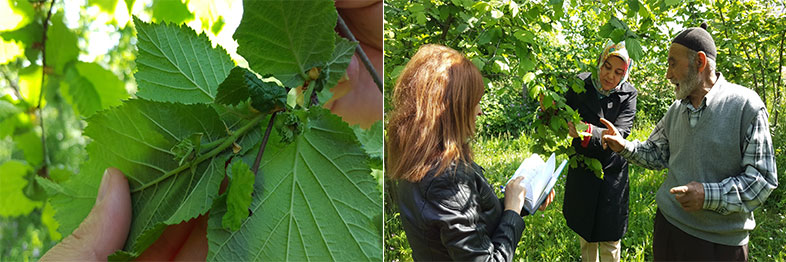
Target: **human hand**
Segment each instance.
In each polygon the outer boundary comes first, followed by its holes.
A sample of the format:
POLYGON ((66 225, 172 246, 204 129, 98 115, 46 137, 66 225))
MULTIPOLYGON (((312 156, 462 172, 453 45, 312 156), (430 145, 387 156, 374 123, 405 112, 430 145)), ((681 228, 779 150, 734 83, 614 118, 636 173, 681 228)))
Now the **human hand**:
POLYGON ((615 152, 620 152, 624 147, 626 140, 623 138, 614 125, 604 118, 600 118, 600 121, 605 125, 607 129, 602 132, 602 137, 601 142, 604 149, 609 148, 615 152))
MULTIPOLYGON (((108 168, 104 173, 95 205, 86 218, 74 232, 52 248, 42 257, 40 261, 89 261, 106 260, 109 255, 123 248, 129 233, 132 215, 130 194, 128 180, 120 170, 113 168, 108 168)), ((138 260, 202 260, 206 258, 208 246, 206 236, 207 217, 204 215, 190 221, 166 228, 158 240, 139 256, 138 260)))
POLYGON ((547 197, 544 202, 539 208, 540 211, 545 211, 545 210, 547 207, 553 200, 555 196, 555 190, 554 192, 553 188, 547 197))
POLYGON ((568 121, 567 123, 569 130, 569 136, 573 138, 578 138, 579 136, 579 135, 574 125, 571 121, 568 121))
POLYGON ((505 210, 511 210, 519 214, 520 214, 523 206, 526 194, 526 188, 520 183, 524 178, 524 176, 519 176, 508 183, 505 188, 505 210))
MULTIPOLYGON (((336 86, 331 89, 334 95, 324 106, 351 125, 358 124, 364 128, 368 128, 375 122, 382 119, 383 113, 383 97, 370 74, 366 69, 359 57, 355 53, 347 69, 347 78, 343 79, 336 86)), ((359 47, 365 52, 381 79, 383 57, 382 50, 383 43, 382 30, 383 4, 381 0, 337 0, 336 4, 339 14, 344 20, 352 33, 360 43, 359 47)))
POLYGON ((671 188, 669 192, 674 195, 677 201, 681 204, 682 208, 686 211, 695 211, 703 209, 704 197, 704 191, 703 184, 693 181, 685 185, 671 188))
POLYGON ((40 261, 86 261, 107 260, 107 256, 123 248, 129 232, 132 212, 129 188, 127 179, 120 171, 114 168, 108 168, 103 175, 95 204, 86 218, 74 232, 52 248, 42 257, 40 261))

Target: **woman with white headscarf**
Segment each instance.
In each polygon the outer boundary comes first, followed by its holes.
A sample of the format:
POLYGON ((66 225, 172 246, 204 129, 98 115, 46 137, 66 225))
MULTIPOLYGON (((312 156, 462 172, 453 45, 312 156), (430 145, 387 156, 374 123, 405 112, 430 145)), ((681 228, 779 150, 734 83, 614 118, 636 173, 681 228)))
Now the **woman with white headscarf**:
POLYGON ((581 164, 574 168, 569 168, 565 190, 563 214, 569 227, 580 236, 582 261, 620 261, 620 241, 627 229, 629 207, 628 162, 623 158, 609 149, 604 150, 601 144, 601 136, 605 126, 600 121, 601 117, 615 124, 624 138, 630 133, 636 110, 637 91, 628 81, 631 67, 633 63, 628 54, 623 42, 615 44, 609 41, 605 46, 598 58, 597 71, 592 73, 582 73, 577 76, 584 81, 585 92, 577 93, 571 90, 566 94, 567 104, 578 111, 588 128, 577 131, 573 123, 569 124, 570 134, 573 139, 572 145, 577 153, 586 157, 598 159, 602 163, 604 174, 603 179, 598 178, 590 168, 581 164), (584 136, 579 136, 580 131, 585 131, 584 136))

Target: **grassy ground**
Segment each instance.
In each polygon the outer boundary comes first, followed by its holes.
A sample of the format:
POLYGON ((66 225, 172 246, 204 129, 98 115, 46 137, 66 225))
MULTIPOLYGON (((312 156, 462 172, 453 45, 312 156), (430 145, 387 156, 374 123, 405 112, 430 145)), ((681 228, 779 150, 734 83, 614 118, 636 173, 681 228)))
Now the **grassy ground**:
MULTIPOLYGON (((526 228, 516 251, 515 261, 580 261, 580 256, 578 236, 566 226, 562 211, 562 203, 564 194, 565 172, 556 185, 556 199, 545 212, 538 212, 533 216, 525 217, 526 228)), ((654 171, 631 165, 630 174, 630 211, 628 231, 622 240, 621 261, 652 261, 652 239, 653 221, 656 208, 655 194, 667 171, 654 171)), ((764 206, 754 211, 757 225, 751 234, 749 260, 754 261, 786 261, 786 206, 785 187, 780 186, 772 194, 764 206)), ((528 150, 532 142, 525 135, 518 138, 501 137, 497 138, 480 138, 474 145, 475 161, 486 169, 486 176, 492 186, 498 191, 500 187, 515 170, 522 160, 530 154, 528 150)), ((385 261, 411 261, 411 251, 394 206, 386 202, 385 247, 385 261)), ((630 138, 644 141, 652 129, 652 124, 634 129, 630 138)), ((779 182, 783 183, 785 177, 783 171, 786 164, 786 158, 778 154, 779 182)))

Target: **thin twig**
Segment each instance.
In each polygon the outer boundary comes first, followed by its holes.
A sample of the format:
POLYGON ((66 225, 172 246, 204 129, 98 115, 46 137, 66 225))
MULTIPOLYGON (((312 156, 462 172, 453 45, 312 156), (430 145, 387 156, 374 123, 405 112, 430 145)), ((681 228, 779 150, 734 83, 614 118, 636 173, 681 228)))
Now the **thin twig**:
POLYGON ((52 0, 46 18, 43 22, 42 39, 41 43, 42 49, 42 68, 41 87, 39 93, 38 102, 36 108, 38 109, 41 129, 41 137, 43 160, 43 165, 41 169, 44 177, 48 177, 48 169, 47 167, 49 163, 46 144, 46 137, 44 125, 44 117, 43 110, 41 106, 44 91, 45 83, 45 78, 47 70, 46 57, 46 46, 47 34, 49 22, 51 18, 53 7, 56 0, 52 0))
POLYGON ((279 111, 275 111, 271 116, 266 130, 259 150, 254 163, 252 167, 252 172, 255 176, 256 175, 259 168, 260 162, 266 146, 271 130, 272 130, 275 118, 279 111))
MULTIPOLYGON (((355 51, 361 59, 364 64, 366 68, 369 72, 381 93, 383 91, 383 85, 381 80, 378 74, 360 45, 359 44, 355 51)), ((338 16, 338 21, 339 29, 353 42, 358 42, 345 23, 341 16, 338 16)))
POLYGON ((199 156, 196 159, 165 173, 154 180, 144 184, 139 187, 132 189, 130 193, 135 193, 143 190, 151 186, 159 183, 189 168, 193 165, 197 165, 206 160, 215 156, 233 144, 241 136, 245 134, 259 123, 264 116, 261 114, 252 119, 246 124, 237 130, 230 136, 220 140, 222 143, 207 153, 199 156))
MULTIPOLYGON (((8 74, 5 70, 0 71, 1 73, 2 71, 3 76, 7 81, 15 93, 18 98, 20 98, 22 97, 19 91, 19 88, 16 82, 11 79, 8 74)), ((5 66, 4 69, 6 69, 5 66)))

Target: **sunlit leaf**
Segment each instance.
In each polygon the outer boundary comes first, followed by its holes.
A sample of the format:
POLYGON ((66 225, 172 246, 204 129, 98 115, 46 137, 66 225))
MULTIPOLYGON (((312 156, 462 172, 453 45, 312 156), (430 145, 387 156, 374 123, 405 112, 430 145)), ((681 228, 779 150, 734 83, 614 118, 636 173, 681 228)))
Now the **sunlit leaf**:
POLYGON ((169 24, 151 24, 143 22, 135 18, 134 22, 139 40, 137 47, 139 51, 136 61, 138 70, 135 75, 139 90, 136 95, 140 97, 156 101, 176 102, 185 103, 209 103, 213 101, 216 95, 218 86, 226 77, 234 66, 224 48, 213 48, 205 34, 198 35, 188 27, 169 24))
POLYGON ((337 14, 333 2, 329 0, 303 1, 243 1, 244 9, 243 18, 234 35, 239 45, 237 51, 248 61, 250 66, 254 71, 263 75, 273 74, 287 86, 293 87, 301 85, 306 78, 305 72, 316 66, 323 66, 325 61, 329 59, 334 48, 335 36, 334 28, 337 20, 337 14))
POLYGON ((187 5, 180 0, 154 0, 152 7, 152 16, 155 21, 168 22, 176 24, 180 24, 184 22, 188 21, 194 18, 193 14, 189 11, 187 5))
POLYGON ((638 39, 632 38, 627 38, 625 41, 626 49, 627 49, 630 56, 633 60, 640 61, 643 57, 644 53, 638 39))
POLYGON ((63 13, 52 14, 51 25, 50 25, 47 32, 46 51, 47 60, 46 61, 47 67, 51 67, 56 75, 62 75, 66 64, 77 59, 80 51, 77 40, 77 35, 63 23, 63 13))
POLYGON ((12 31, 27 25, 31 21, 35 14, 32 6, 28 0, 2 0, 0 3, 0 31, 12 31))
POLYGON ((125 88, 124 82, 111 72, 94 63, 77 62, 66 68, 66 80, 61 88, 69 101, 80 114, 87 117, 98 111, 119 105, 121 101, 129 96, 125 88))
POLYGON ((10 160, 0 165, 0 190, 0 216, 9 217, 13 217, 30 213, 35 208, 41 207, 41 202, 32 201, 26 197, 23 191, 28 182, 25 178, 28 174, 33 171, 30 166, 22 162, 14 160, 10 160))

